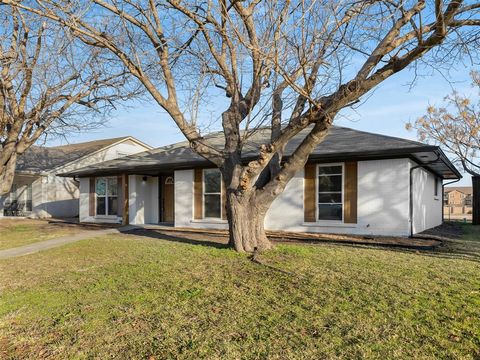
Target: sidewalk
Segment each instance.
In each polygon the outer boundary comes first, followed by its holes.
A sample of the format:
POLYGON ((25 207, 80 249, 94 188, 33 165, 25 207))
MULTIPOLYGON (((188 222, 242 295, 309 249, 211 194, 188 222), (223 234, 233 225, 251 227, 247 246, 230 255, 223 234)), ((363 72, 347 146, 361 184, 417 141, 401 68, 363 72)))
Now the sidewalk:
POLYGON ((31 254, 48 249, 57 247, 82 240, 110 234, 120 233, 123 228, 108 228, 110 229, 94 230, 86 230, 74 235, 61 237, 14 248, 0 250, 0 260, 5 259, 31 254))

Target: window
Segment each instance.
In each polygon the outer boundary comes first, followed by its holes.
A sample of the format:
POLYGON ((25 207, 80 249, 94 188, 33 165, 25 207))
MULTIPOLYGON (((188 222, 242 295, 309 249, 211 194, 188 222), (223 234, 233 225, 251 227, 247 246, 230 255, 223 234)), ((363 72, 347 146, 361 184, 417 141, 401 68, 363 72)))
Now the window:
POLYGON ((472 206, 472 195, 466 195, 464 202, 466 206, 472 206))
POLYGON ((13 203, 13 202, 17 201, 17 184, 13 183, 11 186, 10 192, 8 196, 8 201, 9 203, 13 203))
POLYGON ((96 215, 117 215, 118 211, 118 191, 117 180, 116 176, 111 178, 96 178, 96 215))
POLYGON ((221 197, 222 180, 220 171, 217 169, 205 169, 203 172, 203 204, 204 218, 221 218, 222 214, 221 197))
POLYGON ((319 165, 318 170, 318 201, 317 220, 332 220, 343 221, 343 165, 319 165))
POLYGON ((31 183, 27 185, 26 202, 25 210, 28 211, 32 211, 32 185, 31 183))

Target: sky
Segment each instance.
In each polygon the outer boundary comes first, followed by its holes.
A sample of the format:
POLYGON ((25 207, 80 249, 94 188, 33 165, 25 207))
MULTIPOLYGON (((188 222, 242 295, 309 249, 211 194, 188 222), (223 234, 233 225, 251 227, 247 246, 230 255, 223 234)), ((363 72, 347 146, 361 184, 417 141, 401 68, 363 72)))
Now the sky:
MULTIPOLYGON (((378 87, 355 110, 349 109, 345 111, 335 120, 335 124, 360 130, 393 136, 416 140, 416 132, 405 130, 405 124, 416 119, 424 114, 428 105, 441 105, 444 97, 455 89, 461 93, 475 95, 475 91, 470 84, 469 73, 471 69, 459 64, 458 69, 453 69, 447 74, 441 74, 435 71, 426 76, 418 77, 413 87, 410 83, 414 75, 412 71, 407 70, 388 79, 378 87)), ((168 115, 153 101, 140 103, 136 102, 129 103, 127 108, 122 107, 111 113, 103 127, 89 132, 69 136, 67 140, 57 139, 46 143, 51 146, 69 143, 74 143, 99 139, 131 135, 154 147, 165 145, 184 140, 183 136, 168 115)), ((457 185, 466 186, 471 186, 470 178, 467 174, 457 185)))

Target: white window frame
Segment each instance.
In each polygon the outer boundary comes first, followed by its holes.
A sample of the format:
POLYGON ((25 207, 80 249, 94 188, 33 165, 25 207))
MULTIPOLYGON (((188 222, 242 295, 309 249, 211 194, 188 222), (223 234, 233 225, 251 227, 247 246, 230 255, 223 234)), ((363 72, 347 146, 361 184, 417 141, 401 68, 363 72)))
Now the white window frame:
POLYGON ((219 220, 223 219, 223 211, 224 213, 222 197, 223 191, 223 182, 221 173, 219 169, 212 168, 208 168, 206 169, 202 169, 202 218, 205 219, 212 219, 219 220), (219 172, 220 176, 220 193, 206 193, 205 190, 205 171, 209 171, 207 170, 216 170, 219 172), (205 195, 218 195, 216 194, 220 195, 220 217, 206 217, 205 214, 205 208, 206 210, 205 201, 205 195))
POLYGON ((117 195, 115 196, 109 196, 108 193, 108 183, 109 179, 116 179, 117 183, 117 188, 118 186, 118 181, 117 177, 111 176, 109 177, 95 177, 95 217, 102 218, 114 218, 118 217, 118 212, 117 210, 117 214, 109 214, 108 202, 108 198, 111 197, 116 197, 117 199, 117 206, 119 206, 118 201, 119 195, 117 189, 117 195), (99 179, 104 179, 106 180, 105 189, 106 192, 104 196, 103 195, 99 196, 96 191, 96 186, 98 178, 99 179), (98 203, 97 201, 98 197, 104 197, 105 199, 105 214, 97 214, 97 207, 98 203))
MULTIPOLYGON (((315 214, 316 222, 321 224, 330 223, 337 224, 344 223, 344 208, 345 202, 344 204, 345 188, 345 163, 321 163, 316 165, 315 188, 315 206, 316 212, 315 214), (341 214, 341 220, 322 220, 318 218, 319 214, 319 175, 320 177, 319 171, 320 167, 330 167, 333 166, 341 166, 342 169, 341 200, 342 209, 341 214)), ((337 174, 324 175, 324 176, 337 175, 337 174)))

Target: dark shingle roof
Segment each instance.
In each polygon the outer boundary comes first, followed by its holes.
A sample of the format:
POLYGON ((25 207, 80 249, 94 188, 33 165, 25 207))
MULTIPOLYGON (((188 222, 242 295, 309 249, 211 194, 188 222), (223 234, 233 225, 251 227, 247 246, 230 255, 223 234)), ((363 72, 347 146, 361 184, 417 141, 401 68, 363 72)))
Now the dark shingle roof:
MULTIPOLYGON (((380 157, 387 158, 417 154, 429 153, 438 150, 437 146, 428 145, 415 141, 371 133, 338 126, 333 126, 324 141, 315 148, 309 158, 328 161, 337 160, 378 158, 380 157)), ((205 165, 209 163, 191 149, 187 141, 177 143, 122 158, 101 163, 60 175, 68 176, 111 175, 121 173, 153 175, 163 171, 205 165)), ((270 129, 261 129, 254 133, 249 139, 243 150, 242 156, 246 160, 254 158, 258 155, 258 149, 261 144, 267 142, 270 136, 270 129)), ((311 129, 307 128, 292 139, 287 145, 284 152, 284 157, 291 155, 311 129)), ((209 144, 221 148, 224 143, 223 132, 219 132, 206 136, 209 140, 209 144)), ((445 157, 448 164, 447 168, 451 169, 455 176, 459 175, 455 168, 445 157)))
POLYGON ((16 171, 21 172, 37 173, 41 172, 50 171, 58 167, 81 158, 87 155, 95 152, 103 148, 111 145, 128 138, 129 137, 119 137, 117 138, 105 139, 80 143, 51 147, 47 147, 33 146, 26 151, 23 155, 18 158, 16 171))

